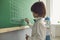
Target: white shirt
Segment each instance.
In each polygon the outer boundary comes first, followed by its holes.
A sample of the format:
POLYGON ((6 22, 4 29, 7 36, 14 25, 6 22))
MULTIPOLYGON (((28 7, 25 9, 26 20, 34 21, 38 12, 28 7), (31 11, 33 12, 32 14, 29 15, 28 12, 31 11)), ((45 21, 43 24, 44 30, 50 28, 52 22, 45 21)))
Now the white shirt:
POLYGON ((44 20, 45 19, 40 17, 34 20, 36 20, 36 21, 32 27, 29 23, 30 28, 31 26, 32 32, 32 37, 31 35, 30 40, 45 40, 46 36, 46 28, 44 20))

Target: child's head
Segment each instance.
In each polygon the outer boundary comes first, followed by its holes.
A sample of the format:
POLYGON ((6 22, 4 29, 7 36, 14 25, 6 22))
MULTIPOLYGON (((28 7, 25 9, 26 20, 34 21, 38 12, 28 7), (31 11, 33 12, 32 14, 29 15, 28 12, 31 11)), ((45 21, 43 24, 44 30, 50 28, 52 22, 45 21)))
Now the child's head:
POLYGON ((45 17, 46 13, 46 11, 45 6, 43 2, 37 2, 32 5, 31 10, 33 13, 34 18, 39 17, 45 17))

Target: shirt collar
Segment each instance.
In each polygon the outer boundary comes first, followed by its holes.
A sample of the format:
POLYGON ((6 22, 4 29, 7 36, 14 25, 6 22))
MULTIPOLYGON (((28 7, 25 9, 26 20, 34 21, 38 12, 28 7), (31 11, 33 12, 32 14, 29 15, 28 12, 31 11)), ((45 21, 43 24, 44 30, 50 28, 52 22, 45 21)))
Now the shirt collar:
POLYGON ((40 17, 34 19, 35 22, 39 20, 44 20, 44 18, 40 17))

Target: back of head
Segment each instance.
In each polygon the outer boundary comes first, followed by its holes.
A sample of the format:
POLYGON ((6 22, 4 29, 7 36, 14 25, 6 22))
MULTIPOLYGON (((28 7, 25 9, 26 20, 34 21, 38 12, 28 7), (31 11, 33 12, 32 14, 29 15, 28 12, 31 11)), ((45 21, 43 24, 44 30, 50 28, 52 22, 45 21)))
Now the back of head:
POLYGON ((35 13, 39 13, 37 14, 41 17, 45 17, 46 13, 46 11, 44 3, 40 1, 41 2, 38 2, 34 3, 31 7, 31 11, 35 13))

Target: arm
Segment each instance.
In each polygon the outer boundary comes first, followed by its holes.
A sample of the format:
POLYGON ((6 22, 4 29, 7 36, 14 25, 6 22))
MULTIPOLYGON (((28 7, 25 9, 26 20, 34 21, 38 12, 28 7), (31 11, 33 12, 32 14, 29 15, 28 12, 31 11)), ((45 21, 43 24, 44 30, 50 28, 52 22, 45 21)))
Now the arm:
POLYGON ((38 25, 38 27, 37 31, 40 36, 41 39, 45 39, 46 35, 46 28, 44 24, 40 23, 38 23, 37 27, 38 25))
POLYGON ((25 18, 25 21, 28 23, 26 24, 30 26, 31 29, 32 27, 34 25, 30 23, 28 18, 25 18))
MULTIPOLYGON (((28 18, 25 18, 25 20, 28 26, 30 26, 31 29, 33 25, 30 23, 28 18)), ((30 40, 29 39, 31 36, 27 34, 26 35, 26 40, 30 40)))

